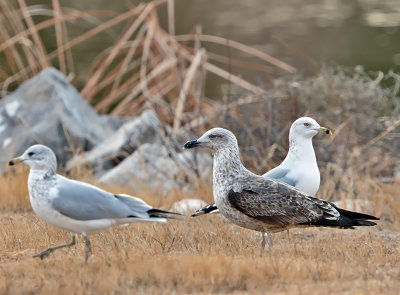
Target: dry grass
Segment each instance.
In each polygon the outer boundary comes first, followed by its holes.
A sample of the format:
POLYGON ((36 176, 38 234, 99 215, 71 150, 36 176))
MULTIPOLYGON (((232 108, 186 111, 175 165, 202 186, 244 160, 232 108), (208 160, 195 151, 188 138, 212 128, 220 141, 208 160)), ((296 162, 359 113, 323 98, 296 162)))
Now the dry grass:
POLYGON ((53 0, 47 5, 27 5, 26 0, 10 1, 0 0, 0 97, 5 96, 23 82, 49 66, 57 67, 70 78, 71 82, 92 105, 101 113, 109 113, 119 116, 136 116, 145 108, 151 108, 155 110, 162 121, 171 125, 177 130, 195 118, 205 115, 220 103, 204 98, 204 91, 206 74, 215 76, 249 92, 259 95, 265 93, 263 89, 224 69, 226 65, 241 68, 250 68, 255 71, 265 72, 268 66, 291 73, 296 72, 295 68, 265 53, 238 42, 214 36, 202 35, 199 27, 191 34, 180 36, 174 36, 174 1, 161 0, 147 1, 136 6, 126 2, 126 11, 122 13, 107 11, 82 11, 66 6, 61 6, 59 0, 53 0), (248 57, 254 58, 258 63, 247 62, 245 58, 230 60, 211 52, 209 56, 202 43, 211 42, 223 48, 238 51, 248 57), (158 11, 168 12, 169 33, 159 25, 158 11), (94 42, 99 50, 95 54, 80 56, 83 48, 92 48, 94 42))
MULTIPOLYGON (((30 257, 35 253, 49 246, 69 241, 70 237, 67 232, 54 228, 36 217, 29 208, 26 186, 27 169, 21 169, 2 178, 0 201, 2 208, 0 219, 0 233, 2 240, 0 247, 0 294, 7 294, 105 294, 181 294, 185 293, 206 294, 214 293, 255 294, 319 294, 323 293, 370 294, 396 294, 400 286, 400 255, 398 245, 400 239, 399 204, 396 194, 400 184, 394 184, 383 187, 381 191, 372 193, 371 198, 385 203, 383 211, 378 206, 368 213, 377 214, 380 209, 382 219, 376 227, 353 230, 325 229, 292 229, 290 242, 285 232, 275 234, 272 256, 259 257, 259 234, 228 224, 222 216, 214 215, 187 219, 183 221, 170 221, 166 224, 149 224, 139 223, 117 228, 91 237, 93 252, 88 264, 84 265, 84 242, 79 238, 78 245, 69 249, 59 250, 43 261, 30 257)), ((185 196, 177 194, 168 198, 162 205, 165 209, 175 201, 185 196)), ((144 194, 140 196, 150 203, 155 205, 158 201, 144 194)), ((203 193, 208 199, 211 192, 205 188, 203 193)))

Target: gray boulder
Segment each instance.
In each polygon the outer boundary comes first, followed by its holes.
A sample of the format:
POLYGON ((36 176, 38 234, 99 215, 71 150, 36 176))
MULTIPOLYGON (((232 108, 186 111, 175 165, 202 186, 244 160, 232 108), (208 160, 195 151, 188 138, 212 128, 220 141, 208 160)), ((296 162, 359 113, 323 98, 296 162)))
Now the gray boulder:
POLYGON ((83 165, 91 167, 96 178, 106 185, 123 185, 135 193, 146 191, 159 192, 165 195, 175 190, 179 190, 188 193, 194 192, 199 179, 211 180, 210 176, 212 167, 211 158, 208 153, 199 153, 184 151, 182 147, 184 140, 172 132, 170 127, 161 123, 154 112, 150 110, 144 111, 140 116, 129 121, 100 115, 81 97, 76 89, 70 85, 66 77, 54 68, 48 68, 24 83, 14 92, 0 101, 0 161, 6 162, 12 157, 21 153, 32 144, 39 143, 49 146, 55 153, 61 165, 67 163, 66 168, 70 169, 83 165), (86 152, 71 157, 74 148, 81 148, 86 152))
POLYGON ((72 169, 83 165, 91 168, 96 178, 105 185, 111 186, 116 185, 126 187, 133 193, 151 192, 165 195, 177 190, 190 194, 194 192, 200 178, 209 182, 212 166, 211 156, 207 153, 190 151, 184 151, 182 148, 184 140, 175 136, 170 127, 161 123, 154 111, 146 110, 139 116, 125 123, 112 135, 91 150, 75 157, 68 162, 67 169, 72 169))
POLYGON ((109 185, 113 185, 118 184, 128 188, 134 193, 149 192, 158 193, 164 196, 174 191, 181 191, 187 194, 193 194, 198 183, 199 178, 206 180, 211 180, 211 176, 212 162, 211 157, 206 154, 197 154, 198 160, 196 165, 192 158, 194 156, 187 154, 183 151, 177 154, 173 149, 168 149, 167 146, 153 143, 145 143, 139 147, 136 151, 114 168, 108 171, 99 179, 102 184, 109 185), (198 175, 196 171, 202 171, 198 175))
POLYGON ((96 175, 99 176, 115 166, 121 161, 127 157, 139 147, 143 144, 148 143, 152 143, 160 145, 166 144, 166 129, 159 120, 156 114, 151 110, 146 110, 138 117, 128 121, 124 124, 115 132, 110 136, 105 139, 91 150, 75 157, 68 162, 67 167, 67 171, 79 165, 86 165, 91 167, 96 175))
POLYGON ((33 78, 25 82, 15 91, 0 101, 0 161, 5 162, 12 157, 21 153, 32 144, 39 143, 49 146, 55 153, 60 163, 65 163, 72 155, 68 148, 79 147, 88 150, 99 144, 108 137, 122 124, 123 120, 97 114, 93 108, 85 101, 62 73, 53 68, 47 68, 33 78))

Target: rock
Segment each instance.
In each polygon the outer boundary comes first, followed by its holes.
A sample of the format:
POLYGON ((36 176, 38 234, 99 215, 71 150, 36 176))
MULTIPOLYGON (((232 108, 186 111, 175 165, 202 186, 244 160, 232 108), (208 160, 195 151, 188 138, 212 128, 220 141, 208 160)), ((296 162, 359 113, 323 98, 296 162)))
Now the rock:
POLYGON ((185 140, 172 132, 170 127, 161 123, 156 114, 150 110, 145 111, 138 117, 130 120, 120 119, 100 115, 81 97, 76 89, 70 85, 66 77, 54 68, 48 68, 24 83, 14 92, 0 101, 0 137, 1 147, 0 160, 4 163, 14 156, 20 154, 30 145, 40 143, 49 146, 55 153, 59 162, 64 165, 68 160, 67 170, 82 165, 88 165, 93 169, 95 177, 105 184, 126 186, 134 193, 140 193, 147 190, 165 195, 175 190, 193 193, 199 178, 211 180, 212 161, 209 154, 184 151, 182 147, 185 140), (85 153, 76 156, 71 160, 72 152, 67 149, 82 147, 85 153))
POLYGON ((91 150, 75 157, 68 162, 67 167, 67 171, 78 165, 85 165, 89 164, 97 176, 104 174, 108 169, 112 168, 143 144, 148 143, 153 143, 161 145, 165 144, 165 129, 155 113, 151 110, 146 110, 138 117, 128 121, 120 127, 117 131, 91 150))
POLYGON ((118 184, 127 187, 134 193, 139 193, 145 191, 150 191, 154 193, 159 193, 164 196, 175 190, 179 190, 187 194, 193 194, 197 184, 198 176, 206 178, 206 175, 211 175, 212 164, 211 157, 204 154, 197 155, 199 158, 197 169, 193 169, 193 163, 190 158, 178 154, 172 149, 168 149, 167 146, 153 143, 146 143, 137 148, 133 153, 114 168, 108 171, 99 179, 102 184, 109 185, 113 185, 118 184), (196 174, 196 171, 201 171, 201 174, 196 174))
POLYGON ((32 144, 39 143, 49 146, 55 153, 60 163, 65 163, 73 154, 67 150, 71 147, 82 147, 86 150, 90 149, 97 145, 112 134, 124 121, 107 116, 100 116, 95 111, 80 95, 63 74, 54 68, 47 68, 33 78, 25 82, 15 91, 0 101, 0 138, 1 146, 0 161, 5 162, 12 157, 21 153, 32 144))
POLYGON ((179 213, 187 216, 192 214, 197 210, 207 205, 208 204, 204 201, 199 199, 183 199, 183 200, 173 203, 171 210, 173 212, 179 213))
POLYGON ((184 139, 177 139, 177 135, 173 133, 170 127, 161 123, 154 111, 146 110, 140 116, 125 123, 112 135, 91 150, 75 157, 67 164, 67 169, 71 169, 80 165, 90 166, 96 178, 105 185, 115 185, 124 186, 134 193, 140 193, 144 191, 149 191, 166 195, 175 190, 179 190, 190 194, 194 192, 200 178, 206 181, 211 181, 212 160, 209 153, 188 151, 183 150, 184 139))

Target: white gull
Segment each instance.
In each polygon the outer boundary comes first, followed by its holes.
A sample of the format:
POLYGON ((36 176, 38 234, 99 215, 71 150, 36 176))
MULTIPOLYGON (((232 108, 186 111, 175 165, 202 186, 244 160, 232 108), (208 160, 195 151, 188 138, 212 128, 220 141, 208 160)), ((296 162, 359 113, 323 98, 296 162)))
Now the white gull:
POLYGON ((76 243, 76 234, 82 234, 86 243, 85 254, 85 262, 87 262, 89 252, 91 252, 90 242, 87 235, 100 232, 114 225, 130 223, 140 221, 147 221, 166 222, 166 218, 174 218, 174 213, 153 208, 142 200, 128 195, 110 193, 87 183, 71 180, 56 173, 57 164, 55 155, 51 149, 42 145, 32 145, 20 156, 11 160, 8 165, 14 165, 22 162, 30 167, 28 186, 31 205, 35 213, 48 223, 71 232, 72 238, 71 242, 49 248, 33 256, 43 259, 56 249, 72 246, 76 243))

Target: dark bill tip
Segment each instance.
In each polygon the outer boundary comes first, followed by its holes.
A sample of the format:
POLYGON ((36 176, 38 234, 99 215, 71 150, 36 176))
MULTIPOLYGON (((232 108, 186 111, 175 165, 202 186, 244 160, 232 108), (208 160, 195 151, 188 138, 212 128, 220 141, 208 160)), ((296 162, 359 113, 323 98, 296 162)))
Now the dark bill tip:
POLYGON ((189 141, 184 144, 184 148, 187 149, 188 149, 198 146, 196 145, 200 145, 199 144, 197 140, 191 140, 193 141, 189 141))

